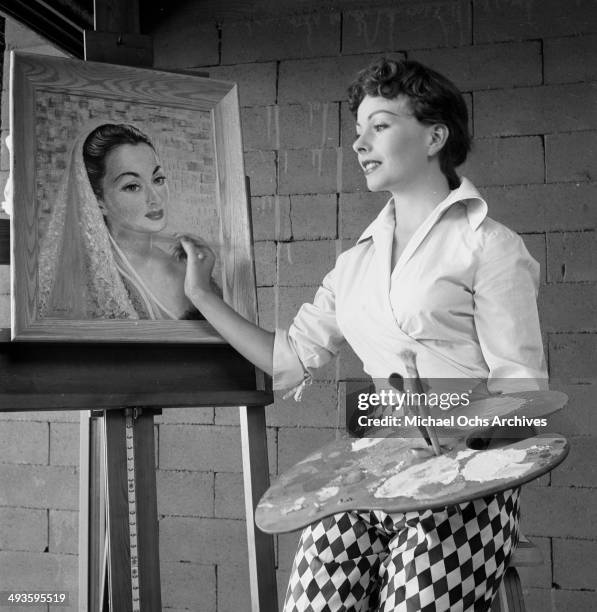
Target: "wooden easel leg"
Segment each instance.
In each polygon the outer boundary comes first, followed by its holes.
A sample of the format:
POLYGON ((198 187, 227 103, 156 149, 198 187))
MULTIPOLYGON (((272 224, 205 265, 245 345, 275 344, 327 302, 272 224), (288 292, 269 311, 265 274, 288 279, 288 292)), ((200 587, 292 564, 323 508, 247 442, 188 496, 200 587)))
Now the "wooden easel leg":
POLYGON ((254 519, 256 505, 269 486, 269 472, 267 448, 265 413, 265 406, 240 406, 240 418, 244 487, 249 561, 249 569, 252 612, 276 612, 278 608, 273 537, 257 529, 254 519))
POLYGON ((79 604, 78 609, 82 612, 101 612, 102 588, 105 571, 105 551, 106 529, 104 443, 102 418, 82 410, 80 420, 80 451, 79 538, 79 604))
POLYGON ((104 417, 106 437, 106 468, 109 547, 108 560, 108 575, 110 610, 114 612, 131 612, 135 609, 145 612, 161 612, 161 596, 159 566, 159 555, 153 417, 152 412, 143 412, 133 418, 134 446, 134 471, 136 494, 136 504, 132 513, 129 503, 129 484, 127 464, 127 454, 126 419, 124 410, 106 411, 104 417), (134 591, 131 567, 131 560, 137 558, 139 591, 134 591), (136 550, 131 550, 131 526, 135 533, 137 544, 136 550))

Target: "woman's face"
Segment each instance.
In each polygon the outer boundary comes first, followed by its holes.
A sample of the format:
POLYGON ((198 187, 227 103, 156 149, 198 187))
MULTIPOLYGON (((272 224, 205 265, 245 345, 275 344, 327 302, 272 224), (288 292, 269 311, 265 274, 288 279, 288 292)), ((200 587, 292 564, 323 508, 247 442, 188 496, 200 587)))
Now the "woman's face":
POLYGON ((368 187, 372 191, 398 191, 424 177, 428 169, 433 127, 422 124, 413 115, 408 97, 400 95, 396 98, 388 99, 381 96, 371 96, 367 95, 358 107, 356 128, 357 136, 353 146, 365 175, 368 187))
POLYGON ((113 149, 105 158, 105 174, 102 180, 102 197, 99 201, 101 209, 111 230, 124 229, 147 233, 159 232, 165 228, 167 221, 168 189, 165 176, 155 151, 147 144, 142 143, 134 145, 126 144, 113 149))

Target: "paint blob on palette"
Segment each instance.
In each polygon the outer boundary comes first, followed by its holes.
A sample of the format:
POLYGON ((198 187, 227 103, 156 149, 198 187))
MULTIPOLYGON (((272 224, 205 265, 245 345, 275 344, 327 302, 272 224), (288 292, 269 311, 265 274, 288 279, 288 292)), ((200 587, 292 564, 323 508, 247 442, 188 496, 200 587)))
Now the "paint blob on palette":
POLYGON ((273 533, 295 530, 336 512, 357 509, 374 509, 401 512, 443 507, 481 497, 528 482, 551 470, 563 460, 568 452, 567 440, 557 435, 541 435, 489 450, 475 450, 467 448, 460 439, 442 440, 443 455, 437 456, 420 439, 376 438, 355 439, 347 437, 333 442, 309 456, 282 475, 263 497, 256 510, 256 523, 263 531, 273 533))
MULTIPOLYGON (((568 454, 567 440, 557 434, 544 434, 526 439, 493 441, 490 449, 484 450, 469 447, 468 442, 487 432, 487 428, 465 426, 444 428, 440 437, 442 454, 437 457, 418 434, 402 437, 366 437, 357 439, 347 437, 334 441, 301 461, 279 478, 263 497, 257 508, 255 521, 264 532, 283 532, 298 529, 326 516, 342 511, 364 509, 403 512, 443 507, 466 502, 529 482, 556 467, 568 454)), ((479 417, 487 419, 508 416, 539 417, 554 413, 565 405, 567 398, 563 393, 548 391, 529 391, 483 398, 468 406, 451 412, 467 421, 479 417)))

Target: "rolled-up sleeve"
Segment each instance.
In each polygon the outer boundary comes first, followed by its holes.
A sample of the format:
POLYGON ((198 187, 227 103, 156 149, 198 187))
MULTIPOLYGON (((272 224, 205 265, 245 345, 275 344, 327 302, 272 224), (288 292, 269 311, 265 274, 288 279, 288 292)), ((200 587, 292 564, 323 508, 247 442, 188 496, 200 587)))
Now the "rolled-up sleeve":
POLYGON ((537 295, 539 283, 539 264, 530 256, 521 238, 512 232, 506 230, 488 236, 483 248, 474 286, 475 324, 482 352, 489 369, 489 384, 493 381, 492 390, 504 390, 543 388, 547 387, 547 374, 537 307, 537 295))
POLYGON ((319 368, 335 356, 344 341, 336 319, 335 296, 334 285, 336 268, 325 277, 314 298, 313 303, 307 303, 302 305, 288 330, 276 329, 274 344, 273 367, 273 388, 277 390, 290 389, 294 391, 301 389, 312 379, 312 370, 319 368))

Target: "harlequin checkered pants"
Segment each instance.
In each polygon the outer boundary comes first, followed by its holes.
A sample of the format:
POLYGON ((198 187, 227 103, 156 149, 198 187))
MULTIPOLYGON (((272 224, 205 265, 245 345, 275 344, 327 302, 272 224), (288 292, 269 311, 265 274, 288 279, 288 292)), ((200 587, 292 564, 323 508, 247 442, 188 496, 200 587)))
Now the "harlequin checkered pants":
POLYGON ((284 608, 285 612, 338 612, 379 610, 403 612, 488 611, 511 556, 518 542, 519 488, 438 511, 390 513, 379 511, 347 512, 334 515, 312 525, 303 531, 293 565, 284 608))

